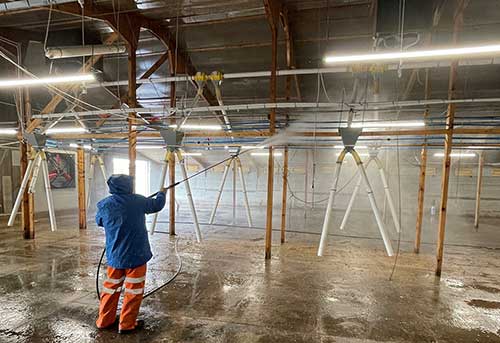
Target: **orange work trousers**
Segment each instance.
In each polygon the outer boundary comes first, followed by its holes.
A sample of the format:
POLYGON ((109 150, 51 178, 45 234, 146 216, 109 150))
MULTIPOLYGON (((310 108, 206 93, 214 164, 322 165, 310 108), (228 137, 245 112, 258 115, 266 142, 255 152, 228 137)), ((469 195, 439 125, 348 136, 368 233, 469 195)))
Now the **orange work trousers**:
POLYGON ((97 328, 105 328, 111 326, 116 320, 117 309, 122 288, 124 283, 124 298, 120 315, 119 326, 119 330, 127 330, 134 329, 140 306, 143 298, 146 270, 146 264, 138 267, 129 269, 117 269, 108 266, 107 271, 107 278, 104 282, 100 301, 99 312, 99 316, 96 322, 97 328))

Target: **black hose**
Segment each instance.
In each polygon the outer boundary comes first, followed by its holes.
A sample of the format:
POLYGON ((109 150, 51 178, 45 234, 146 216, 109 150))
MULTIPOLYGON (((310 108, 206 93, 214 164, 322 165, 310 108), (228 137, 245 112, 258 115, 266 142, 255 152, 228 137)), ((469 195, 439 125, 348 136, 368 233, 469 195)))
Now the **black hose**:
MULTIPOLYGON (((182 269, 183 262, 178 251, 178 243, 180 239, 178 237, 174 244, 174 249, 178 263, 177 269, 175 273, 164 283, 143 295, 143 299, 148 297, 152 295, 166 286, 175 280, 175 279, 180 273, 182 269)), ((103 261, 105 254, 106 249, 103 249, 97 268, 96 279, 96 290, 97 296, 100 301, 101 298, 100 294, 99 279, 100 271, 103 261)))

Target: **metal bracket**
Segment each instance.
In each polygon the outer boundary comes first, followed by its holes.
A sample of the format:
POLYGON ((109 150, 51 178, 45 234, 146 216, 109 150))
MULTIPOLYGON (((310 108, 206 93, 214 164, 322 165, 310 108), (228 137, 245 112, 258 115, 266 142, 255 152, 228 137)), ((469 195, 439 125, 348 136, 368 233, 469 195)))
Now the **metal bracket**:
POLYGON ((33 132, 32 133, 24 132, 23 137, 27 143, 37 150, 45 148, 47 139, 47 137, 45 134, 41 134, 33 132))
POLYGON ((339 133, 340 135, 345 148, 349 151, 351 151, 354 147, 359 137, 362 132, 362 128, 356 128, 349 127, 345 128, 339 128, 339 133))

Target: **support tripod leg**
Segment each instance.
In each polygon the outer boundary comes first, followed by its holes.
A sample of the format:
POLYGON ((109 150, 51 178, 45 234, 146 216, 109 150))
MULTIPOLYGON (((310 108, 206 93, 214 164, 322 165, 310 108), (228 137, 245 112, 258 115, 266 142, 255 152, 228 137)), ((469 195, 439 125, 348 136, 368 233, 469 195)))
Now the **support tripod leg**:
POLYGON ((101 156, 97 156, 97 157, 99 164, 103 177, 105 184, 107 181, 107 175, 104 162, 101 156))
POLYGON ((57 227, 54 207, 50 183, 48 166, 45 153, 42 150, 41 154, 42 166, 42 171, 43 173, 47 200, 49 216, 51 228, 52 231, 56 231, 57 227))
POLYGON ((233 159, 231 159, 225 166, 220 186, 219 187, 216 199, 216 201, 209 220, 209 224, 213 224, 218 206, 222 195, 223 190, 226 180, 231 164, 232 162, 233 164, 233 159))
POLYGON ((185 163, 185 161, 183 157, 179 151, 177 151, 177 155, 181 171, 186 182, 184 183, 187 197, 190 208, 192 215, 195 228, 195 231, 197 242, 201 242, 202 238, 200 229, 197 215, 192 196, 189 181, 186 179, 188 178, 185 163))
MULTIPOLYGON (((340 226, 340 230, 344 230, 351 212, 356 197, 358 193, 363 179, 361 175, 360 175, 354 189, 349 202, 347 208, 340 226)), ((366 166, 367 168, 371 160, 371 159, 367 162, 366 166)))
POLYGON ((245 182, 244 178, 244 174, 242 168, 241 162, 239 158, 237 158, 236 161, 240 179, 243 195, 244 202, 246 210, 248 223, 248 226, 251 227, 253 226, 250 207, 248 199, 247 191, 245 182))
POLYGON ((92 155, 90 162, 89 174, 88 179, 88 190, 87 194, 86 207, 89 208, 90 204, 91 195, 93 179, 94 175, 96 159, 95 155, 92 155))
MULTIPOLYGON (((168 161, 170 153, 170 152, 167 151, 164 159, 164 163, 161 174, 160 181, 160 190, 164 187, 168 168, 168 161)), ((150 234, 153 235, 155 230, 159 213, 157 212, 156 212, 153 217, 152 226, 151 224, 150 230, 150 234)))
POLYGON ((383 166, 382 162, 377 158, 374 159, 377 164, 384 189, 387 201, 388 202, 391 213, 392 218, 396 229, 396 232, 399 233, 401 229, 400 224, 394 203, 388 184, 383 166))
POLYGON ((41 153, 37 153, 36 157, 35 158, 33 170, 31 180, 29 185, 28 192, 32 194, 35 193, 36 188, 36 184, 38 177, 42 160, 41 157, 41 153))
POLYGON ((317 255, 322 256, 324 252, 325 247, 327 243, 329 227, 330 227, 331 212, 332 212, 338 185, 341 168, 344 159, 347 152, 345 148, 340 154, 337 160, 336 169, 333 185, 330 191, 328 202, 325 215, 320 242, 317 255))
POLYGON ((381 235, 387 252, 388 256, 393 256, 393 251, 390 239, 386 231, 379 211, 376 202, 373 191, 365 170, 361 159, 356 151, 352 150, 351 152, 357 164, 361 175, 365 182, 366 187, 369 200, 381 235))
POLYGON ((24 175, 13 207, 11 213, 10 218, 9 216, 8 226, 13 226, 16 216, 18 211, 25 191, 29 180, 31 176, 34 164, 34 159, 30 159, 27 166, 26 171, 24 175))

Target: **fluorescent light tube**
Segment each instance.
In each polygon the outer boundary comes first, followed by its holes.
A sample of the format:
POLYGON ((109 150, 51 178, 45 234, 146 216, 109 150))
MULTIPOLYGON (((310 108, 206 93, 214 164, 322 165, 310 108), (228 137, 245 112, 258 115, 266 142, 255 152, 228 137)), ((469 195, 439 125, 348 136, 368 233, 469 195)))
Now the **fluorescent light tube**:
MULTIPOLYGON (((255 152, 250 154, 253 156, 269 156, 269 152, 255 152)), ((276 157, 282 156, 282 153, 280 152, 275 152, 272 154, 276 157)))
POLYGON ((72 148, 78 148, 82 147, 87 150, 91 150, 92 148, 92 146, 90 145, 86 145, 86 144, 82 146, 79 145, 75 143, 71 143, 68 145, 72 148))
POLYGON ((241 146, 241 149, 247 150, 254 149, 264 149, 264 146, 241 146))
POLYGON ((46 134, 69 133, 84 133, 88 130, 82 127, 53 127, 55 128, 49 128, 46 132, 46 134))
POLYGON ((93 74, 75 74, 77 75, 59 76, 49 77, 43 78, 21 79, 16 79, 0 80, 0 87, 8 87, 31 86, 45 84, 71 83, 75 83, 89 81, 95 81, 95 78, 93 74))
POLYGON ((189 124, 185 124, 179 127, 178 125, 174 124, 168 126, 171 128, 183 130, 214 130, 214 131, 218 130, 222 130, 222 127, 219 125, 205 125, 189 124))
POLYGON ((161 149, 165 149, 165 146, 161 145, 137 145, 136 148, 138 150, 148 150, 161 149))
POLYGON ((0 135, 16 135, 18 131, 14 128, 0 128, 0 135))
POLYGON ((397 127, 421 127, 425 126, 425 122, 421 121, 387 121, 371 122, 367 121, 365 122, 353 122, 351 126, 351 127, 356 128, 376 128, 397 127))
POLYGON ((324 62, 330 64, 345 64, 355 62, 374 62, 407 60, 437 58, 439 57, 452 58, 462 58, 475 56, 496 54, 500 53, 500 45, 490 45, 471 47, 466 47, 443 49, 439 49, 415 51, 394 52, 382 53, 378 53, 355 55, 333 56, 328 56, 324 58, 324 62))
POLYGON ((202 156, 202 153, 198 152, 192 152, 186 153, 188 152, 183 152, 182 155, 185 156, 202 156))
POLYGON ((467 149, 500 149, 500 146, 468 146, 467 149))
MULTIPOLYGON (((476 157, 476 154, 474 153, 450 153, 450 157, 476 157)), ((433 154, 434 157, 444 157, 444 152, 438 152, 433 154)))

